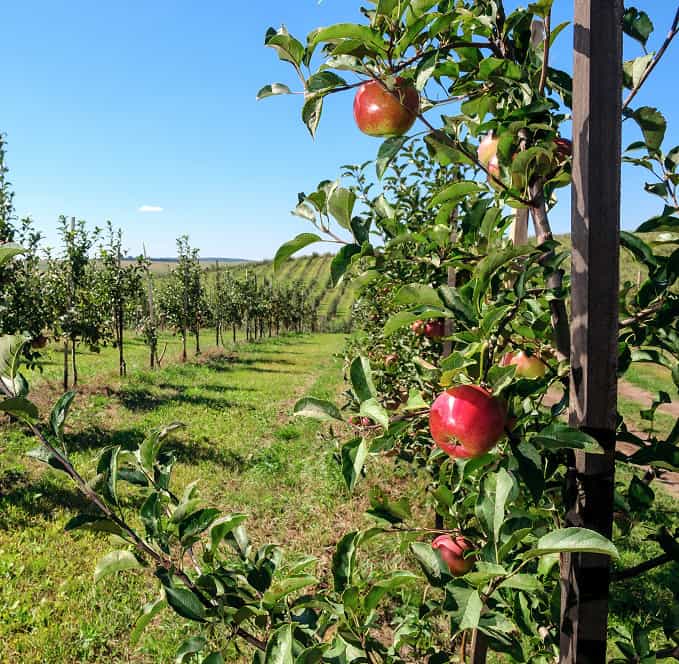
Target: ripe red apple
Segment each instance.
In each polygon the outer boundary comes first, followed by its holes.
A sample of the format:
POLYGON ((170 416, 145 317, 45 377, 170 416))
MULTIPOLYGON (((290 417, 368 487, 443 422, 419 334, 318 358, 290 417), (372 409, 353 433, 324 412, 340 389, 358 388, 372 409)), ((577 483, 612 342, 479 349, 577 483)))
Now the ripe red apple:
POLYGON ((501 366, 505 366, 512 365, 516 366, 515 374, 519 377, 533 379, 544 377, 547 369, 546 365, 536 356, 529 354, 524 351, 520 351, 517 353, 507 353, 502 359, 501 366))
POLYGON ((383 82, 372 80, 364 83, 359 87, 354 100, 354 114, 355 120, 360 130, 367 135, 380 137, 389 136, 400 136, 407 132, 415 122, 416 114, 419 110, 420 99, 417 90, 407 81, 399 77, 396 81, 394 89, 390 91, 383 82))
POLYGON ((459 536, 454 538, 449 535, 440 535, 433 540, 432 544, 432 548, 437 549, 441 557, 448 567, 453 576, 462 576, 471 570, 474 564, 474 557, 464 558, 465 552, 473 548, 470 542, 463 537, 459 536))
POLYGON ((496 158, 499 139, 494 137, 493 133, 491 132, 486 134, 479 144, 477 151, 477 155, 479 160, 483 165, 488 166, 491 161, 496 158))
POLYGON ((417 320, 411 324, 411 329, 416 335, 421 336, 425 333, 425 322, 422 320, 417 320))
POLYGON ((481 456, 494 447, 503 435, 507 416, 505 404, 499 399, 492 396, 484 387, 473 385, 460 385, 448 389, 437 397, 431 407, 429 421, 431 434, 434 441, 448 455, 461 458, 481 456))
POLYGON ((429 338, 434 339, 439 339, 445 336, 445 325, 443 320, 439 319, 435 319, 426 323, 424 329, 424 335, 429 338))

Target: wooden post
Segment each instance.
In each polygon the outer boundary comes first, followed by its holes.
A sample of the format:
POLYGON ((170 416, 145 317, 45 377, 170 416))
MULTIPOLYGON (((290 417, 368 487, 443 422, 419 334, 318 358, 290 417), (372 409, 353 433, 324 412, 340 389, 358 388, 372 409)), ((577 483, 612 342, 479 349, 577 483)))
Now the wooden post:
MULTIPOLYGON (((612 532, 615 431, 617 385, 616 377, 618 322, 620 188, 622 61, 622 0, 575 0, 574 38, 572 236, 572 298, 570 423, 595 437, 607 452, 603 456, 576 452, 568 475, 566 524, 590 528, 610 537, 612 532)), ((606 660, 606 649, 610 558, 594 554, 563 554, 561 562, 561 634, 560 663, 565 664, 603 664, 606 660)))

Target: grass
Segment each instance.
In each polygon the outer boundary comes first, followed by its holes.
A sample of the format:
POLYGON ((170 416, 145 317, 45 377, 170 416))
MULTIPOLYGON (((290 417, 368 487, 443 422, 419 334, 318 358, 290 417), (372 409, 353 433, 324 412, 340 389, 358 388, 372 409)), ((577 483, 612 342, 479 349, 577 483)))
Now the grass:
MULTIPOLYGON (((317 438, 315 423, 288 419, 293 399, 304 391, 331 398, 338 392, 341 369, 335 354, 343 343, 339 335, 284 337, 239 347, 235 353, 206 352, 196 363, 172 364, 157 372, 137 370, 121 383, 115 375, 114 350, 84 357, 81 374, 86 380, 69 423, 67 442, 76 466, 88 477, 93 476, 96 455, 106 444, 139 441, 149 429, 178 419, 189 425, 172 438, 179 460, 175 475, 175 487, 197 480, 204 501, 223 510, 248 512, 250 537, 257 543, 277 542, 296 552, 327 556, 342 533, 360 518, 366 496, 361 491, 349 501, 330 446, 317 438)), ((66 480, 23 456, 33 444, 17 427, 3 429, 0 461, 0 661, 71 662, 171 662, 178 644, 190 634, 185 626, 168 613, 144 635, 136 649, 130 645, 128 635, 139 608, 158 592, 152 579, 135 574, 119 575, 95 587, 91 580, 96 560, 112 548, 104 539, 85 533, 64 533, 64 524, 85 505, 66 480)), ((59 391, 52 385, 59 363, 46 363, 45 378, 31 376, 37 401, 46 405, 59 391)), ((145 365, 145 349, 132 343, 127 361, 130 367, 145 365)))

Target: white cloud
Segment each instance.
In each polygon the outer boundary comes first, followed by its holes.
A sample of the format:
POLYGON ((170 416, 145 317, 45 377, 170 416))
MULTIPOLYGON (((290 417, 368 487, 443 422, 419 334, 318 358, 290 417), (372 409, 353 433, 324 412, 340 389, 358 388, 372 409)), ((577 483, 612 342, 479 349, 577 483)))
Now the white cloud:
POLYGON ((139 212, 146 213, 158 213, 163 211, 163 208, 159 206, 153 205, 141 205, 138 209, 139 212))

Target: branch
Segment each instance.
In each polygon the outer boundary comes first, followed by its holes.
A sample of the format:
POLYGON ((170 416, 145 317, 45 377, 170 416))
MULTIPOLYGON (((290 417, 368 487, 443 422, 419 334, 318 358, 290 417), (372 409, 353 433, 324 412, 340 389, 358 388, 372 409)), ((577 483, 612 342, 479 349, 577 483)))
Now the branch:
MULTIPOLYGON (((182 570, 174 566, 173 561, 155 550, 144 540, 135 531, 101 500, 97 493, 92 489, 63 454, 50 443, 34 423, 26 422, 34 435, 50 453, 54 455, 65 471, 74 482, 82 494, 106 516, 126 533, 140 552, 150 557, 160 566, 168 570, 174 568, 173 572, 198 598, 206 608, 215 608, 213 602, 202 593, 182 570)), ((236 634, 250 644, 263 651, 267 644, 240 627, 236 630, 236 634)), ((2 390, 6 395, 11 396, 3 385, 2 390)))
POLYGON ((542 69, 538 89, 542 96, 546 82, 550 51, 551 29, 551 8, 545 19, 544 25, 545 31, 542 69))
POLYGON ((639 80, 623 103, 622 110, 624 111, 639 91, 646 80, 658 63, 674 38, 679 32, 679 8, 678 8, 669 32, 665 40, 653 59, 648 66, 639 80))
MULTIPOLYGON (((555 298, 550 301, 552 324, 554 330, 557 353, 557 358, 562 361, 570 358, 570 332, 568 316, 563 299, 555 298)), ((534 224, 538 246, 543 243, 553 238, 551 228, 547 214, 542 181, 538 178, 530 187, 530 194, 534 202, 530 209, 534 224)), ((559 290, 562 285, 562 272, 559 268, 551 274, 547 282, 548 289, 559 290)), ((555 254, 552 250, 544 255, 541 261, 545 261, 555 254)))
POLYGON ((661 310, 665 303, 663 302, 658 302, 642 310, 630 317, 619 322, 620 327, 626 327, 631 325, 636 322, 640 322, 656 313, 661 310))
POLYGON ((672 560, 672 558, 669 554, 665 553, 658 556, 633 567, 612 572, 610 581, 615 582, 636 577, 654 568, 662 565, 672 560))

